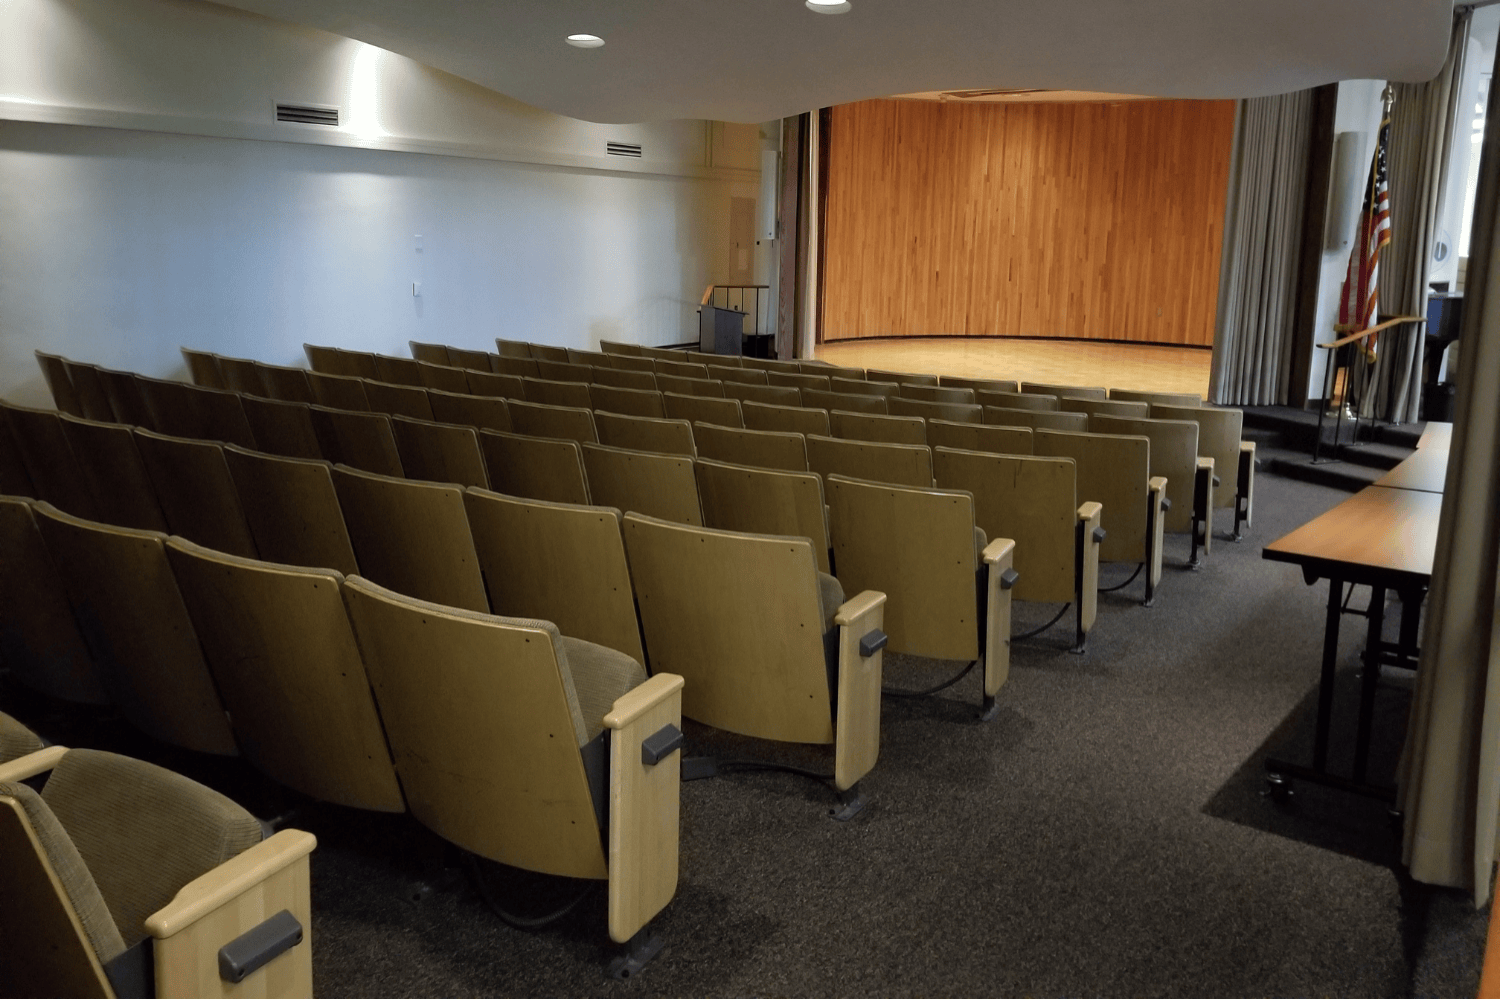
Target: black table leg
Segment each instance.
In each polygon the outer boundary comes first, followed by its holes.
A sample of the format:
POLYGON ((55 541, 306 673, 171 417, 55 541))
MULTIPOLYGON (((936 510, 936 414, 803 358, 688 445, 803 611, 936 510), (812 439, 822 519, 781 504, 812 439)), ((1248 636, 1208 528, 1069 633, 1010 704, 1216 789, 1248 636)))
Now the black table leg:
POLYGON ((1325 628, 1325 639, 1321 669, 1318 708, 1316 723, 1313 767, 1315 771, 1325 771, 1331 721, 1337 661, 1343 587, 1343 580, 1330 579, 1325 628))
POLYGON ((1368 615, 1368 628, 1363 670, 1353 780, 1361 784, 1365 782, 1372 725, 1374 700, 1379 678, 1384 611, 1386 589, 1382 586, 1372 586, 1368 615))

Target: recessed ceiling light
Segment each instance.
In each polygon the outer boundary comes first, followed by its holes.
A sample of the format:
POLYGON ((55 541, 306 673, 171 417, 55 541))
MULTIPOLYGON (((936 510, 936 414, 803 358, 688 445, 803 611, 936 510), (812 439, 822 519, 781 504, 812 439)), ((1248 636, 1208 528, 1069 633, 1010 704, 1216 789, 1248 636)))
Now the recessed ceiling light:
POLYGON ((805 6, 812 11, 824 14, 838 14, 848 12, 852 5, 848 0, 805 0, 805 6))
POLYGON ((605 43, 601 37, 591 34, 581 34, 568 35, 566 40, 569 45, 581 48, 595 48, 603 46, 605 43))

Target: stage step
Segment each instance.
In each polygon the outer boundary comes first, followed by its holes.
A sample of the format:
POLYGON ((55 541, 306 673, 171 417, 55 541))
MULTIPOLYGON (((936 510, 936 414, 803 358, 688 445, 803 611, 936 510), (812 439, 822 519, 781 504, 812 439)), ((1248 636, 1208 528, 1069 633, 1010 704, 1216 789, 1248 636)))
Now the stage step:
POLYGON ((1325 416, 1319 462, 1312 462, 1313 443, 1318 439, 1318 414, 1313 411, 1275 406, 1271 407, 1245 407, 1245 439, 1256 441, 1262 469, 1273 474, 1353 492, 1370 485, 1412 453, 1425 424, 1412 424, 1396 426, 1365 424, 1360 428, 1359 444, 1351 445, 1353 426, 1347 419, 1340 432, 1341 443, 1335 448, 1335 424, 1325 416))

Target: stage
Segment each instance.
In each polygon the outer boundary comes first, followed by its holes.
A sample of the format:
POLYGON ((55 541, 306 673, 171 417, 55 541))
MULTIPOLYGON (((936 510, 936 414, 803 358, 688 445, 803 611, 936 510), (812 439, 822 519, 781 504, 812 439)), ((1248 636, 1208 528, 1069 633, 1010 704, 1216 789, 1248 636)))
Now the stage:
POLYGON ((1004 378, 1044 383, 1200 394, 1206 398, 1210 371, 1211 349, 1093 341, 1009 338, 935 337, 931 338, 853 339, 816 345, 816 358, 836 365, 981 378, 1004 378))

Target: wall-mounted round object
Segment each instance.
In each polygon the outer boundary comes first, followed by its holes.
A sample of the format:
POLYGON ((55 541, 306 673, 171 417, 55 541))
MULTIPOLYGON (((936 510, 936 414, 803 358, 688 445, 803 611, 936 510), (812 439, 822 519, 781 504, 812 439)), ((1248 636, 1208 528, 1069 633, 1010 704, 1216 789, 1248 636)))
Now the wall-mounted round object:
POLYGON ((805 0, 805 6, 810 10, 824 14, 839 14, 847 12, 852 8, 852 4, 846 0, 805 0))
POLYGON ((566 40, 569 45, 581 48, 595 48, 602 47, 605 43, 601 37, 595 35, 579 33, 567 36, 566 40))

